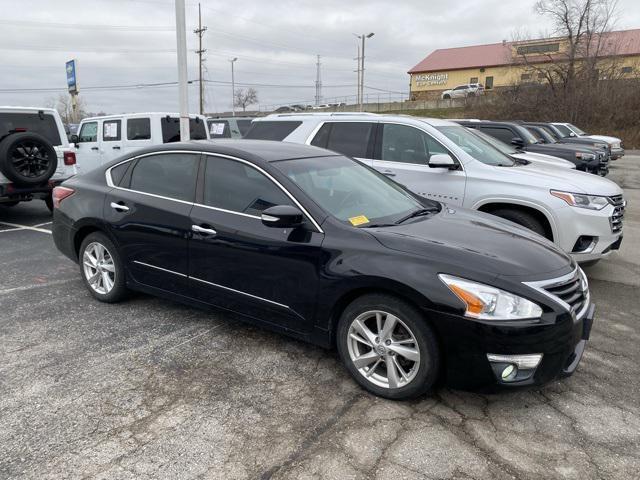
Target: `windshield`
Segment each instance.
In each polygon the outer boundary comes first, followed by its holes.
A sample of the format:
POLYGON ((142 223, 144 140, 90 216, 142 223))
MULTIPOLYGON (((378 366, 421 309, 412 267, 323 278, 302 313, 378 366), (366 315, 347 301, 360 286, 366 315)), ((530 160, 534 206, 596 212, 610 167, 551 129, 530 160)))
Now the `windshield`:
POLYGON ((366 227, 371 225, 394 223, 413 212, 425 208, 424 202, 437 207, 439 203, 426 200, 422 203, 401 187, 382 175, 364 166, 358 162, 342 156, 331 156, 279 161, 271 163, 287 176, 314 201, 323 209, 339 220, 349 225, 366 227))
POLYGON ((497 166, 513 166, 515 163, 508 155, 499 150, 491 144, 472 133, 466 128, 462 126, 440 126, 435 128, 442 133, 459 147, 477 160, 488 165, 497 166))
POLYGON ((550 137, 554 139, 554 142, 561 138, 559 134, 554 130, 552 126, 551 126, 543 125, 545 126, 540 126, 541 129, 547 133, 550 137))
POLYGON ((512 155, 518 153, 512 146, 505 143, 479 130, 475 129, 468 129, 468 131, 476 135, 499 150, 506 155, 512 155))
POLYGON ((530 144, 534 144, 539 143, 539 141, 530 131, 523 127, 517 126, 519 127, 516 127, 518 131, 524 139, 526 143, 530 144))
POLYGON ((572 124, 568 124, 569 126, 576 134, 581 135, 586 135, 586 132, 583 131, 579 128, 572 124))
POLYGON ((541 140, 543 144, 544 143, 550 143, 548 144, 556 143, 555 141, 546 131, 539 127, 526 127, 529 132, 539 140, 541 140))
POLYGON ((569 137, 573 132, 567 127, 565 125, 555 124, 555 126, 560 132, 564 137, 569 137))

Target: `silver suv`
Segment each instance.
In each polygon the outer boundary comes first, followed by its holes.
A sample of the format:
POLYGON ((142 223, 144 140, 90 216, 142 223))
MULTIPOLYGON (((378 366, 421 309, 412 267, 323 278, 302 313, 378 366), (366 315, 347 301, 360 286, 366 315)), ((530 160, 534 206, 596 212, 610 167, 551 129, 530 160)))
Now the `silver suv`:
POLYGON ((481 95, 484 93, 484 86, 480 83, 471 83, 457 86, 452 89, 446 90, 441 94, 441 99, 463 98, 481 95))

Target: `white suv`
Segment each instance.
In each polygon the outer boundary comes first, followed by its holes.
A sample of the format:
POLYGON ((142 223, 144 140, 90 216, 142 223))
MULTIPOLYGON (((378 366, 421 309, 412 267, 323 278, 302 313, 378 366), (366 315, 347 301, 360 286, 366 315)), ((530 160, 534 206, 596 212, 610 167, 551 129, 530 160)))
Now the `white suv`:
POLYGON ((53 206, 51 194, 53 188, 77 173, 75 152, 68 142, 63 123, 57 110, 48 108, 14 107, 2 106, 0 110, 0 206, 14 206, 20 202, 35 199, 44 199, 50 211, 53 206))
POLYGON ((442 92, 441 97, 442 99, 463 98, 480 95, 484 94, 484 86, 479 83, 471 83, 457 86, 452 89, 446 90, 442 92))
POLYGON ((593 262, 619 248, 622 238, 622 219, 625 205, 622 189, 611 180, 574 170, 518 163, 460 125, 443 120, 391 115, 334 113, 330 114, 294 114, 272 115, 254 120, 245 138, 278 140, 319 146, 353 157, 385 174, 422 196, 447 203, 491 213, 524 226, 550 239, 580 262, 593 262))
MULTIPOLYGON (((71 135, 72 141, 76 144, 79 173, 85 173, 90 170, 110 161, 125 153, 129 153, 142 148, 160 144, 180 141, 179 124, 179 113, 147 113, 123 114, 86 118, 79 124, 78 135, 71 135)), ((198 115, 190 115, 190 139, 195 140, 209 139, 206 117, 198 115)))

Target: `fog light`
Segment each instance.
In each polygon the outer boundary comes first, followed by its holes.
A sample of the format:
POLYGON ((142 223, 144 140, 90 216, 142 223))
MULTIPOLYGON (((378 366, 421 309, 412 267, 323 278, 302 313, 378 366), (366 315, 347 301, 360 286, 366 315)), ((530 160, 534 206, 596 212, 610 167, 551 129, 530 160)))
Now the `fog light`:
POLYGON ((572 253, 590 253, 595 247, 597 243, 598 237, 590 236, 580 236, 577 240, 572 250, 572 253))
POLYGON ((496 354, 487 354, 487 358, 497 379, 502 383, 521 382, 530 379, 533 375, 537 367, 542 360, 543 354, 504 355, 496 354))

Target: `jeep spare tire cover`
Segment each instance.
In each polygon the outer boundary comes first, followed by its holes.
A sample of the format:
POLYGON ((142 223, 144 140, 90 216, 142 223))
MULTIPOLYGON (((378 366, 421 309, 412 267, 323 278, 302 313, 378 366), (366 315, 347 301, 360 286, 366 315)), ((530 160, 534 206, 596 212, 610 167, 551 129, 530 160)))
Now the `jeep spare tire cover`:
POLYGON ((19 185, 38 185, 46 182, 55 172, 57 168, 57 153, 49 141, 39 134, 27 132, 21 132, 8 135, 0 143, 0 172, 9 180, 19 185))

